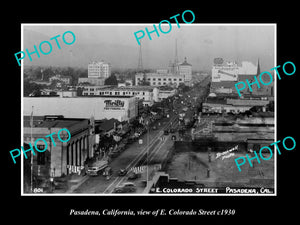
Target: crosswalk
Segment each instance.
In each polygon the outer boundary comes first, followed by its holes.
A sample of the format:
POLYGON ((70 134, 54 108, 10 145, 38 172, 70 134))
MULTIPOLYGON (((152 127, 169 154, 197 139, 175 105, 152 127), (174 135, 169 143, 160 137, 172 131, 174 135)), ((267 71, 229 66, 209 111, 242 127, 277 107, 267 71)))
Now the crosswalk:
MULTIPOLYGON (((144 166, 139 166, 130 168, 129 172, 130 171, 131 171, 137 174, 140 174, 144 172, 145 170, 146 172, 147 166, 148 165, 142 165, 144 166)), ((161 164, 156 164, 158 165, 154 165, 154 170, 160 170, 161 168, 161 164)))

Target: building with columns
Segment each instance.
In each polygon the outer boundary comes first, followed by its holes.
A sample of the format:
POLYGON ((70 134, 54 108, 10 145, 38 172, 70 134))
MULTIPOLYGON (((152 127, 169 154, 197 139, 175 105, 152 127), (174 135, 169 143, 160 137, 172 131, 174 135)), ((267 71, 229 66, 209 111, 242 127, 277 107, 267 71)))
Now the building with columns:
MULTIPOLYGON (((37 179, 46 180, 52 177, 59 177, 63 175, 67 175, 78 172, 84 165, 85 159, 93 157, 95 144, 94 124, 93 120, 85 119, 73 119, 65 118, 62 116, 33 116, 33 125, 32 130, 30 124, 30 116, 23 116, 23 143, 26 144, 32 143, 33 149, 35 153, 33 157, 33 174, 37 179), (57 132, 63 128, 68 129, 71 134, 71 139, 67 142, 62 142, 58 139, 57 132), (36 140, 41 138, 47 141, 47 150, 43 152, 36 151, 33 144, 36 140), (52 137, 55 143, 55 146, 50 136, 45 137, 55 132, 55 133, 52 137)), ((45 149, 45 141, 39 140, 36 144, 37 148, 42 150, 45 149)), ((68 134, 61 132, 59 137, 68 139, 68 134)), ((28 156, 32 151, 28 151, 28 156)))

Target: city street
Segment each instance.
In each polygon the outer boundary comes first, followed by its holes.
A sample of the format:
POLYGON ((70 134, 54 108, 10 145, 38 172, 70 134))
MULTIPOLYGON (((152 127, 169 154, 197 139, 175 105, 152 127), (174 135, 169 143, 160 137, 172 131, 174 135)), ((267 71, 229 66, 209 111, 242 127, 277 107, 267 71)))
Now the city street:
POLYGON ((164 135, 164 130, 169 129, 171 125, 174 125, 177 117, 176 114, 170 113, 170 118, 164 118, 160 121, 161 125, 159 126, 157 130, 150 129, 150 131, 141 136, 142 144, 137 141, 128 146, 126 150, 117 157, 112 160, 109 165, 113 169, 113 174, 108 181, 105 176, 99 175, 95 177, 88 177, 87 180, 76 189, 75 188, 74 193, 105 193, 107 194, 112 193, 115 188, 128 180, 128 176, 118 176, 118 170, 123 169, 129 170, 134 167, 140 166, 144 166, 142 171, 141 176, 133 181, 137 187, 137 191, 134 193, 141 193, 145 186, 147 178, 147 174, 150 176, 154 169, 154 164, 156 165, 161 163, 167 155, 168 151, 172 146, 173 142, 171 139, 172 134, 164 135), (147 154, 148 156, 148 163, 149 167, 147 172, 147 154))

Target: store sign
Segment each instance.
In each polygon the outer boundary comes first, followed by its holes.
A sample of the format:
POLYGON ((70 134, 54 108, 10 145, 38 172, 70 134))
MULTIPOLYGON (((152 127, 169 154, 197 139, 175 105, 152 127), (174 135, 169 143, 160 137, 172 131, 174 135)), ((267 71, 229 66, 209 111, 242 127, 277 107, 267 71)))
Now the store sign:
POLYGON ((83 166, 77 166, 71 165, 67 165, 67 169, 69 172, 69 174, 76 173, 78 173, 79 176, 81 174, 81 170, 85 167, 83 166))
POLYGON ((106 104, 104 109, 107 110, 124 110, 125 108, 124 109, 125 102, 120 100, 114 100, 116 101, 110 100, 105 100, 104 103, 106 104))

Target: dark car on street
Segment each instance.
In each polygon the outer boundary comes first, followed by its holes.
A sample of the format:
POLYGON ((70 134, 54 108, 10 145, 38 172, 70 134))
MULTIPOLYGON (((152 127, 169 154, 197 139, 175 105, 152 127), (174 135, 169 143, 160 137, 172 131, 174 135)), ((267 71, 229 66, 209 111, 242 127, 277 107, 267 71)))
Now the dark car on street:
POLYGON ((175 133, 177 131, 173 128, 171 128, 170 131, 170 133, 175 133))
POLYGON ((128 171, 125 169, 120 169, 118 173, 119 176, 125 176, 126 175, 128 171))
POLYGON ((134 180, 140 177, 140 174, 138 174, 134 172, 130 172, 128 175, 128 180, 134 180))
POLYGON ((136 191, 136 187, 134 183, 128 182, 125 183, 120 186, 117 186, 113 191, 113 193, 131 193, 136 191))

